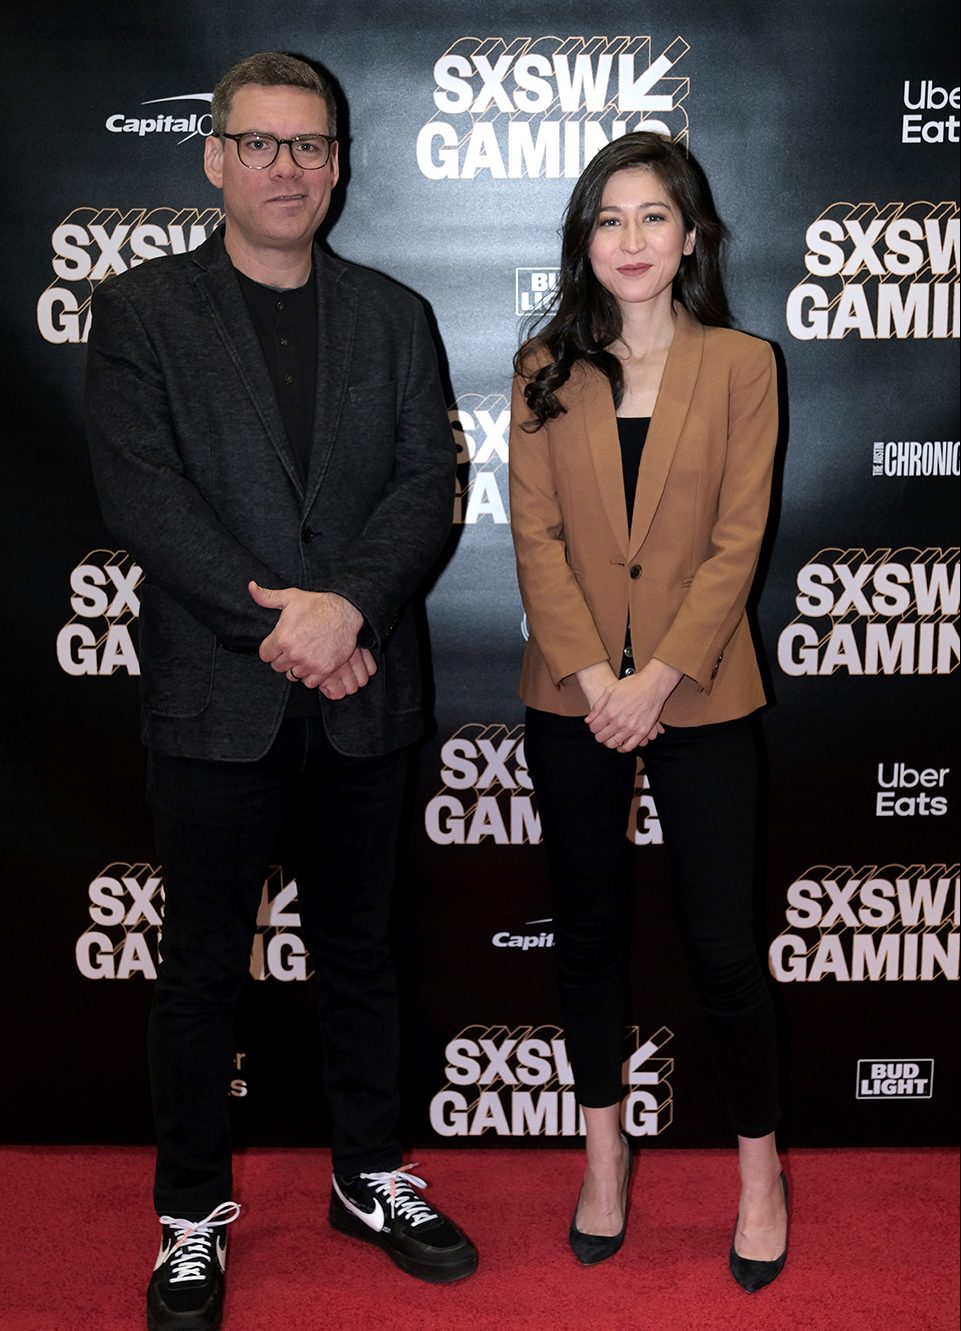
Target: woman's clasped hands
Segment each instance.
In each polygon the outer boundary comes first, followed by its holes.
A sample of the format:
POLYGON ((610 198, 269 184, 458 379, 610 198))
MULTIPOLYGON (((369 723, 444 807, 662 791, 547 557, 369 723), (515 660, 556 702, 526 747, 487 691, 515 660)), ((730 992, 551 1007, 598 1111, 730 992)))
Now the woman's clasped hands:
POLYGON ((591 705, 585 720, 598 743, 623 753, 627 753, 652 741, 665 732, 659 717, 666 701, 682 677, 681 671, 654 658, 635 674, 618 679, 607 663, 579 673, 579 679, 591 705))

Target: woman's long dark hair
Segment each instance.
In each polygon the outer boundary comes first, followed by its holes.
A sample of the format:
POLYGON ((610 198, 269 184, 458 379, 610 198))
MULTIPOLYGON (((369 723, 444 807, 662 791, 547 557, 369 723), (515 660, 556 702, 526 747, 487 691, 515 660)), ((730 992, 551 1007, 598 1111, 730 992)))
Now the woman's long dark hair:
POLYGON ((590 162, 576 183, 564 215, 560 277, 553 299, 542 317, 550 320, 514 357, 515 370, 529 380, 523 392, 534 418, 523 427, 533 431, 565 410, 556 393, 568 381, 574 363, 581 358, 600 369, 609 379, 616 405, 623 396, 623 375, 620 361, 606 349, 622 335, 622 317, 616 300, 594 276, 588 253, 595 230, 605 183, 617 171, 640 167, 652 169, 681 212, 685 232, 696 229, 694 253, 684 256, 674 282, 673 295, 697 321, 713 327, 729 324, 729 312, 720 271, 720 248, 726 231, 717 213, 706 177, 697 162, 668 138, 649 132, 635 132, 608 143, 590 162), (534 348, 546 348, 553 360, 530 376, 530 354, 534 348))

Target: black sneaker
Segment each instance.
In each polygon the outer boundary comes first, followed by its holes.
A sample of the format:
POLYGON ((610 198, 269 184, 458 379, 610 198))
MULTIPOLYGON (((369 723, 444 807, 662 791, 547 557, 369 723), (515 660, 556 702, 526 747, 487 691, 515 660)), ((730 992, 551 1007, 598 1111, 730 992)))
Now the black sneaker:
POLYGON ((413 1276, 434 1283, 448 1283, 472 1274, 478 1266, 477 1249, 452 1222, 428 1205, 413 1189, 427 1186, 422 1179, 398 1169, 390 1172, 363 1173, 351 1178, 333 1174, 329 1213, 330 1224, 342 1233, 380 1246, 400 1269, 413 1276))
POLYGON ((161 1246, 147 1293, 147 1331, 220 1331, 222 1317, 227 1239, 226 1232, 214 1233, 215 1228, 225 1226, 237 1218, 241 1207, 233 1202, 224 1202, 202 1220, 177 1219, 166 1215, 159 1217, 162 1228, 161 1246))

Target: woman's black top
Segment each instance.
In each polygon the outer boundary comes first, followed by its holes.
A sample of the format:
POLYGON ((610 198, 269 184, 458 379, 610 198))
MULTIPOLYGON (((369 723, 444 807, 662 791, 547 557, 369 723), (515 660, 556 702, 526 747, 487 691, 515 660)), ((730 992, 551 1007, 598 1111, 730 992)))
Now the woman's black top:
MULTIPOLYGON (((650 422, 650 417, 618 417, 617 422, 628 523, 629 528, 632 519, 640 461, 650 422)), ((619 678, 634 674, 634 667, 630 637, 630 623, 628 619, 619 678)))
POLYGON ((617 420, 628 522, 630 526, 633 510, 640 459, 648 431, 650 417, 626 417, 617 420))

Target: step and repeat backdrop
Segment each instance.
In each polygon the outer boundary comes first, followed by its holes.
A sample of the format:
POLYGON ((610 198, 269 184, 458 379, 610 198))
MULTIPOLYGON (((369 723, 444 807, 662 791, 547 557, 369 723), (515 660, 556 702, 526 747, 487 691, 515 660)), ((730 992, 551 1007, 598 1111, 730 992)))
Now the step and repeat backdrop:
MULTIPOLYGON (((772 518, 753 610, 772 703, 763 714, 766 824, 758 884, 758 929, 782 1030, 784 1137, 795 1145, 914 1144, 954 1141, 958 1104, 958 275, 959 247, 957 10, 940 2, 691 0, 683 5, 570 4, 302 3, 275 17, 250 0, 222 7, 89 1, 38 11, 19 2, 5 10, 4 369, 5 707, 4 1072, 0 1133, 6 1141, 150 1141, 144 1035, 161 929, 163 866, 154 859, 138 730, 138 562, 102 526, 79 414, 91 291, 113 273, 197 246, 221 220, 220 200, 200 169, 212 87, 230 63, 256 50, 285 49, 323 62, 342 91, 343 180, 326 239, 334 253, 385 272, 420 294, 435 319, 460 466, 450 541, 426 597, 434 683, 434 726, 417 756, 397 896, 397 947, 404 999, 406 1132, 414 1143, 533 1145, 576 1141, 578 1117, 553 983, 551 905, 516 687, 526 627, 514 575, 507 487, 510 362, 524 327, 556 283, 560 219, 575 178, 602 143, 641 126, 686 142, 706 169, 731 236, 726 274, 737 325, 772 342, 779 357, 784 421, 772 518)), ((629 836, 636 844, 637 888, 626 1128, 655 1146, 716 1146, 728 1140, 705 1038, 678 941, 658 812, 640 774, 629 836)), ((296 884, 281 863, 268 876, 237 1031, 231 1095, 239 1141, 279 1144, 327 1141, 309 960, 300 936, 296 884)))

